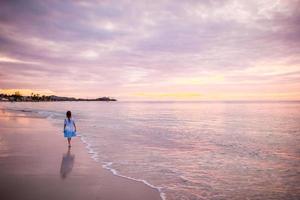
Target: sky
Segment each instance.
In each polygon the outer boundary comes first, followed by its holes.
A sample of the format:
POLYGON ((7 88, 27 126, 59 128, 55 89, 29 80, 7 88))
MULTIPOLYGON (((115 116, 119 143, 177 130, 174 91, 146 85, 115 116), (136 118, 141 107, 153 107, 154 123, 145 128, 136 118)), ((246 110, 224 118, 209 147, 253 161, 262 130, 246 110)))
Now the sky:
POLYGON ((114 97, 120 100, 300 100, 300 0, 156 0, 147 1, 111 0, 88 1, 72 0, 0 0, 0 92, 9 93, 19 90, 24 96, 33 92, 44 94, 90 98, 106 96, 114 97))

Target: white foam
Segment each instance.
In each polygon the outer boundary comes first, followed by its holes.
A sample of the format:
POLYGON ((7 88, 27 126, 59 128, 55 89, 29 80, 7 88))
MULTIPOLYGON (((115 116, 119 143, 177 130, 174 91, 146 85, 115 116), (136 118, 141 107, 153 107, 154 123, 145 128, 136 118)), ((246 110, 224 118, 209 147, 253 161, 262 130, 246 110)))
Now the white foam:
POLYGON ((92 145, 87 142, 85 137, 80 134, 78 134, 78 135, 83 143, 85 144, 86 149, 87 149, 89 154, 91 154, 91 158, 97 162, 99 162, 98 155, 98 153, 93 150, 91 146, 92 145))
MULTIPOLYGON (((158 187, 151 184, 145 180, 141 179, 138 179, 126 176, 119 173, 116 169, 112 168, 112 162, 103 162, 102 167, 105 169, 109 170, 114 175, 124 178, 139 182, 141 182, 152 188, 157 189, 159 193, 162 200, 166 200, 166 196, 164 192, 162 192, 162 187, 158 187)), ((85 137, 79 134, 78 136, 79 136, 81 140, 85 145, 85 147, 88 149, 88 153, 91 154, 91 158, 95 160, 96 162, 100 162, 99 161, 98 153, 93 150, 90 143, 88 143, 85 137)))
POLYGON ((159 193, 161 198, 163 199, 161 200, 166 200, 166 196, 164 192, 162 192, 162 187, 158 187, 151 184, 145 180, 141 179, 138 179, 122 175, 116 170, 111 167, 113 163, 111 162, 106 162, 101 166, 104 168, 110 171, 115 175, 121 177, 132 180, 139 182, 141 182, 152 188, 157 189, 159 193))

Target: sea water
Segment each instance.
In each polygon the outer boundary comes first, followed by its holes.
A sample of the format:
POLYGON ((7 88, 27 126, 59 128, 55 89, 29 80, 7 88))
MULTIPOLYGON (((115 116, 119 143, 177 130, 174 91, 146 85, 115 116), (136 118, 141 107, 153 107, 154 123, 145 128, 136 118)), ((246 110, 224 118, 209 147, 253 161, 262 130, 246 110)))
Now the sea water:
POLYGON ((57 126, 62 126, 66 111, 71 110, 76 123, 81 140, 85 143, 88 151, 93 159, 105 168, 117 175, 143 182, 151 187, 157 188, 163 198, 170 200, 201 199, 237 199, 300 199, 300 102, 41 102, 37 103, 25 102, 21 103, 0 103, 3 108, 36 113, 49 119, 57 126))

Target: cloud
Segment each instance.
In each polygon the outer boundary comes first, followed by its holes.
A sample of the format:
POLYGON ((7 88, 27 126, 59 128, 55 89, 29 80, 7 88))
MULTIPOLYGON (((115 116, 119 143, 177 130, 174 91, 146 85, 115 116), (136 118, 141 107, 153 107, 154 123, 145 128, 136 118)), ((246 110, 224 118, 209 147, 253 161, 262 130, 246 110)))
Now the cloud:
POLYGON ((300 62, 300 26, 299 1, 268 0, 242 1, 229 0, 223 1, 200 0, 174 1, 165 0, 161 1, 61 1, 57 0, 41 1, 31 0, 25 1, 0 1, 0 67, 1 73, 0 88, 18 88, 22 87, 48 89, 59 94, 80 95, 96 95, 105 94, 135 98, 132 94, 144 93, 155 94, 160 89, 167 94, 178 94, 187 90, 191 93, 202 93, 214 86, 223 91, 231 90, 228 85, 236 85, 239 91, 243 91, 243 86, 248 87, 248 84, 273 84, 273 91, 282 82, 288 87, 294 88, 295 83, 300 85, 298 77, 300 62), (271 73, 259 73, 269 69, 271 73), (208 77, 223 77, 221 80, 208 77), (278 67, 283 69, 278 73, 278 67))

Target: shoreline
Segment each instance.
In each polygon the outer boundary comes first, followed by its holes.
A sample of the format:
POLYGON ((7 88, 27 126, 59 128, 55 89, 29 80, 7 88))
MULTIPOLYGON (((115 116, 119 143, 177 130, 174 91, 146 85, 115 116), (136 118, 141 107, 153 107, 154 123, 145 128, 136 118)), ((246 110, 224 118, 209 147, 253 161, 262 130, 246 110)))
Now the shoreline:
POLYGON ((90 156, 93 160, 101 165, 103 169, 107 170, 115 176, 123 178, 137 182, 139 182, 148 186, 149 187, 154 189, 158 191, 160 196, 161 200, 166 200, 166 195, 165 193, 161 191, 161 187, 158 187, 153 185, 147 181, 142 179, 139 179, 127 176, 121 174, 115 169, 111 167, 110 166, 114 163, 112 162, 106 162, 103 164, 104 163, 99 163, 99 160, 97 160, 97 154, 93 149, 89 147, 89 144, 85 141, 81 135, 76 136, 79 137, 81 141, 85 146, 85 147, 88 151, 89 154, 93 154, 94 155, 90 156))
MULTIPOLYGON (((76 138, 80 138, 81 142, 83 143, 84 147, 87 151, 87 154, 92 154, 88 156, 94 161, 101 165, 103 169, 107 170, 115 176, 128 179, 137 182, 141 182, 139 183, 144 184, 158 191, 162 200, 166 200, 166 195, 162 190, 161 192, 162 187, 160 187, 153 185, 146 180, 142 179, 139 179, 127 176, 121 174, 115 169, 111 167, 110 166, 114 163, 110 162, 102 162, 101 164, 97 158, 98 153, 97 153, 91 148, 89 143, 83 138, 86 138, 79 133, 76 138)), ((53 120, 51 116, 46 116, 42 113, 40 113, 45 111, 30 110, 26 109, 18 109, 6 108, 3 110, 5 110, 9 112, 23 113, 28 117, 37 117, 42 118, 50 122, 52 126, 56 127, 53 123, 53 120)), ((1 111, 1 106, 0 109, 1 111)))
MULTIPOLYGON (((77 199, 85 198, 86 199, 99 199, 100 196, 106 199, 126 199, 130 200, 139 199, 164 199, 158 188, 154 187, 140 180, 131 179, 118 174, 114 174, 112 170, 98 163, 88 155, 86 144, 78 137, 72 140, 72 149, 66 153, 67 146, 63 135, 58 135, 60 129, 51 124, 49 120, 39 116, 20 111, 9 111, 5 108, 1 108, 0 119, 0 163, 6 163, 0 165, 0 178, 1 176, 0 187, 1 195, 8 199, 12 199, 24 196, 25 192, 30 199, 40 199, 40 193, 36 194, 35 187, 41 187, 44 195, 56 195, 49 192, 59 191, 56 198, 77 199), (62 151, 63 153, 63 161, 68 152, 75 157, 76 162, 72 163, 72 167, 71 171, 67 173, 67 178, 63 179, 59 179, 58 170, 55 171, 54 166, 59 166, 62 151), (15 184, 12 180, 21 178, 35 186, 28 190, 29 185, 23 184, 15 184), (58 189, 56 185, 64 186, 63 182, 72 179, 79 179, 69 184, 67 188, 58 189), (95 183, 85 185, 78 191, 76 190, 81 183, 86 181, 95 183), (47 182, 53 183, 42 186, 41 181, 37 181, 36 178, 43 178, 47 182), (45 130, 43 134, 38 134, 39 130, 45 130), (19 192, 15 193, 11 190, 16 190, 16 186, 19 192), (41 144, 43 140, 47 141, 45 145, 41 144), (32 161, 28 164, 27 158, 32 161), (55 158, 51 161, 46 158, 55 158), (26 152, 26 158, 24 158, 24 152, 26 152), (40 168, 34 168, 38 164, 40 168), (43 151, 43 155, 38 153, 43 151), (29 172, 30 176, 25 175, 29 172), (73 192, 67 191, 74 189, 73 192), (20 137, 25 140, 19 140, 20 137), (11 167, 16 170, 10 170, 11 167), (50 169, 50 172, 45 169, 50 169)), ((59 168, 63 169, 63 163, 59 168)))

